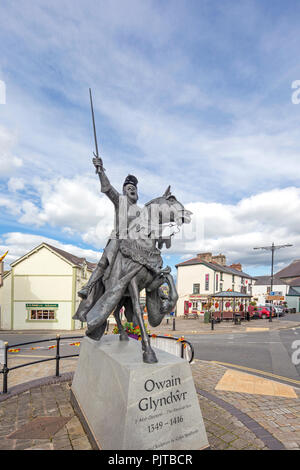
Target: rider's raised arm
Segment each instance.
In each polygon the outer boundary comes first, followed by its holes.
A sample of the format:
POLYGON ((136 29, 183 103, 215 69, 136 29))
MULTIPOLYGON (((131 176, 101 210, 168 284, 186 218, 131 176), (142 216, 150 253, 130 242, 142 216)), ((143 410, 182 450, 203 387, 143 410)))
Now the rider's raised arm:
POLYGON ((97 172, 98 173, 101 185, 101 192, 102 192, 107 195, 108 198, 112 201, 114 205, 118 205, 119 203, 119 198, 120 194, 119 193, 111 184, 106 174, 102 164, 102 160, 98 158, 94 158, 93 160, 93 164, 95 165, 97 172))
POLYGON ((104 171, 99 175, 99 177, 101 184, 101 192, 105 193, 110 200, 115 204, 113 205, 118 205, 119 203, 119 198, 120 194, 119 193, 111 184, 104 171))

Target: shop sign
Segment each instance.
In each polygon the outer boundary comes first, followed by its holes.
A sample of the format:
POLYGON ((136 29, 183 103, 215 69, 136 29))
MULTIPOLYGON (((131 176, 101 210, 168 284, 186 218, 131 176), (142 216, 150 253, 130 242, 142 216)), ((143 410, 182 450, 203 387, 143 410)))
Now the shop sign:
POLYGON ((272 301, 273 300, 280 301, 284 301, 285 299, 285 297, 284 296, 274 295, 268 295, 267 297, 266 295, 266 300, 272 301))
POLYGON ((192 294, 188 297, 193 300, 198 300, 207 301, 207 298, 205 298, 199 295, 193 294, 192 294))
POLYGON ((58 308, 58 304, 47 304, 43 303, 43 304, 32 303, 28 303, 28 305, 26 302, 26 308, 58 308))

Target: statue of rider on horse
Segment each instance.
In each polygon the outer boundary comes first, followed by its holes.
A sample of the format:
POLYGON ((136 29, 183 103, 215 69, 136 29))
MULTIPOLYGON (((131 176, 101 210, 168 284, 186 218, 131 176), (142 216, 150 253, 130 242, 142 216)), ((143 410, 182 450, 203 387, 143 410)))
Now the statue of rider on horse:
POLYGON ((191 212, 184 209, 183 205, 171 194, 170 185, 163 195, 152 200, 143 207, 137 206, 138 196, 137 189, 138 179, 132 175, 128 175, 124 181, 122 195, 111 184, 103 167, 102 159, 98 155, 98 150, 95 132, 96 153, 93 162, 101 184, 101 191, 114 203, 115 213, 115 226, 97 266, 93 272, 88 282, 78 293, 82 300, 73 318, 87 323, 86 335, 95 341, 99 341, 105 332, 109 315, 113 312, 119 331, 121 341, 128 341, 128 336, 122 325, 120 318, 120 311, 124 306, 126 320, 140 327, 144 362, 149 363, 158 362, 155 353, 151 347, 149 338, 143 320, 143 313, 140 302, 140 293, 144 288, 146 292, 146 303, 149 324, 153 327, 158 326, 166 314, 174 310, 178 297, 174 281, 169 267, 164 268, 160 250, 164 244, 169 249, 173 232, 166 236, 163 232, 166 227, 178 227, 185 223, 189 223, 191 212), (163 292, 161 288, 164 283, 167 287, 168 295, 163 292))
POLYGON ((149 324, 154 327, 160 324, 165 315, 174 310, 178 297, 174 281, 169 267, 164 268, 160 250, 164 242, 168 248, 171 244, 171 235, 163 237, 163 228, 168 225, 179 226, 190 221, 190 212, 184 209, 183 205, 171 194, 169 186, 163 195, 151 201, 141 208, 136 205, 138 199, 137 188, 137 179, 132 175, 128 175, 124 182, 122 195, 111 185, 103 168, 102 160, 96 156, 93 161, 101 183, 101 191, 106 194, 115 206, 115 228, 105 248, 98 264, 87 283, 78 294, 82 300, 73 318, 87 323, 86 335, 95 340, 100 340, 106 328, 108 317, 113 311, 120 334, 120 340, 128 340, 127 334, 121 325, 119 310, 124 307, 127 321, 132 322, 140 327, 142 339, 143 357, 144 362, 151 363, 158 361, 150 343, 143 320, 143 313, 140 303, 140 293, 142 289, 146 289, 146 302, 149 324), (167 284, 167 295, 160 289, 163 284, 167 284))

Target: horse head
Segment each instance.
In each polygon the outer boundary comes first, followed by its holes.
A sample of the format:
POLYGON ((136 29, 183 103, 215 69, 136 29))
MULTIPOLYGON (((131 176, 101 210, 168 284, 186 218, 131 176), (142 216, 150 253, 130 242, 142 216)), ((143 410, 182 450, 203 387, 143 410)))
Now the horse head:
POLYGON ((171 238, 175 233, 171 233, 166 236, 162 235, 163 228, 168 226, 171 227, 175 227, 179 228, 182 224, 191 222, 191 218, 192 212, 185 209, 182 203, 177 200, 175 196, 171 192, 169 185, 163 195, 152 200, 145 205, 150 213, 150 217, 152 229, 154 229, 156 234, 158 233, 157 240, 158 244, 158 248, 162 248, 164 243, 168 249, 171 245, 171 238))

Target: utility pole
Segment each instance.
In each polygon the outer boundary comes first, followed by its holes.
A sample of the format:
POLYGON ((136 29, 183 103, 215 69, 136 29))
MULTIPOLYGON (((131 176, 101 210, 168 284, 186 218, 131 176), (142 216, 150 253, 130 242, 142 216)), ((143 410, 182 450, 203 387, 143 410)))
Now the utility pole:
MULTIPOLYGON (((282 248, 294 246, 290 244, 280 245, 276 245, 275 246, 274 241, 271 246, 259 247, 252 248, 256 250, 261 249, 271 251, 272 255, 271 260, 271 280, 270 285, 271 283, 270 290, 270 294, 271 294, 273 290, 274 276, 274 254, 275 250, 282 248)), ((269 322, 272 322, 272 312, 271 310, 269 317, 269 322)), ((271 301, 272 306, 273 305, 273 301, 271 301)))

